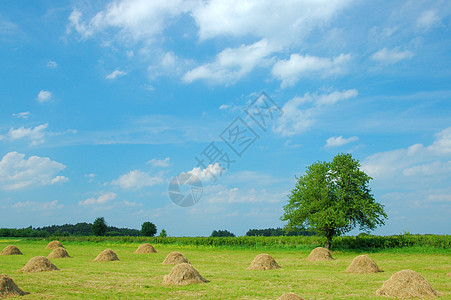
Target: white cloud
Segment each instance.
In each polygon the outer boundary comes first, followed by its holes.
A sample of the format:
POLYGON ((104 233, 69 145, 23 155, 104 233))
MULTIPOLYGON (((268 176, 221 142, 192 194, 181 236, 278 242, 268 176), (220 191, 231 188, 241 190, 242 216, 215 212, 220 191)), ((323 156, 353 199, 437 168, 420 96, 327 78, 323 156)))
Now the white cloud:
POLYGON ((417 22, 417 26, 423 28, 428 29, 433 27, 436 25, 440 24, 441 18, 436 14, 438 13, 434 10, 427 10, 429 11, 424 11, 418 19, 417 22))
POLYGON ((67 167, 62 164, 45 157, 32 156, 25 160, 25 154, 14 152, 9 152, 4 156, 0 162, 0 187, 5 190, 16 190, 31 186, 41 186, 64 182, 68 180, 65 176, 54 176, 67 167))
POLYGON ((106 203, 115 199, 116 199, 117 195, 116 193, 110 192, 102 195, 97 198, 88 198, 83 201, 79 201, 78 204, 81 205, 91 205, 106 204, 106 203))
POLYGON ((358 140, 358 137, 356 136, 351 137, 347 138, 343 138, 342 136, 337 136, 339 137, 331 137, 327 139, 325 147, 328 148, 333 147, 337 147, 342 146, 347 144, 358 140))
POLYGON ((38 102, 42 103, 47 101, 51 100, 52 96, 52 93, 49 91, 41 90, 38 95, 37 98, 38 102))
POLYGON ((190 83, 197 80, 206 80, 211 82, 233 84, 252 71, 255 67, 267 65, 268 61, 267 56, 271 54, 274 49, 268 44, 267 40, 263 39, 251 45, 242 45, 237 48, 226 48, 217 55, 214 62, 205 64, 191 70, 184 74, 183 79, 186 82, 190 83))
POLYGON ((61 209, 65 206, 63 204, 59 204, 59 200, 53 200, 55 201, 45 202, 25 201, 24 202, 20 201, 15 203, 11 206, 11 208, 18 209, 25 209, 33 211, 45 211, 52 210, 61 209))
POLYGON ((290 100, 282 106, 283 115, 277 119, 277 124, 273 127, 273 131, 283 136, 290 136, 301 133, 308 129, 315 122, 315 118, 327 107, 343 100, 355 97, 359 94, 356 89, 352 89, 350 90, 346 90, 342 92, 337 91, 327 94, 313 94, 307 93, 302 97, 296 97, 290 100))
POLYGON ((210 204, 229 203, 227 204, 238 203, 276 203, 281 202, 286 200, 287 192, 271 192, 265 189, 257 189, 253 188, 245 189, 234 187, 230 187, 222 185, 211 185, 204 187, 202 196, 203 200, 210 204))
POLYGON ((410 51, 406 50, 405 51, 401 51, 397 48, 392 49, 390 50, 386 48, 384 48, 374 53, 371 57, 371 59, 379 62, 385 64, 393 64, 399 62, 399 61, 412 58, 415 54, 410 51))
POLYGON ((125 206, 130 207, 135 207, 144 206, 140 203, 132 202, 125 200, 124 199, 123 203, 125 206))
POLYGON ((54 61, 48 61, 46 67, 47 65, 47 69, 48 68, 54 69, 58 67, 58 64, 54 61))
POLYGON ((204 169, 199 168, 201 167, 196 167, 186 173, 191 174, 196 176, 202 181, 207 181, 212 179, 216 179, 217 177, 221 176, 224 171, 224 168, 217 162, 214 164, 210 164, 204 169))
POLYGON ((351 54, 341 54, 338 56, 330 58, 319 57, 308 55, 291 54, 290 59, 278 61, 273 67, 271 72, 274 77, 282 81, 281 86, 282 88, 293 85, 300 80, 301 77, 319 76, 323 78, 337 74, 344 73, 347 65, 351 58, 351 54))
POLYGON ((11 140, 26 139, 28 139, 32 142, 29 144, 34 145, 41 144, 45 142, 45 128, 46 130, 48 126, 47 122, 46 124, 39 125, 34 127, 26 128, 22 126, 22 127, 16 129, 12 128, 11 127, 6 137, 11 140))
POLYGON ((229 106, 231 105, 223 104, 221 105, 220 105, 219 109, 221 110, 225 110, 231 107, 229 106))
POLYGON ((120 177, 111 183, 125 189, 137 189, 145 187, 149 187, 163 182, 162 178, 157 176, 152 176, 148 173, 137 170, 133 170, 128 173, 120 176, 120 177))
POLYGON ((164 159, 152 159, 146 163, 149 164, 154 167, 168 167, 172 164, 170 164, 170 159, 171 158, 167 157, 164 159))
POLYGON ((119 77, 125 76, 127 73, 127 72, 119 70, 114 70, 114 71, 106 76, 105 79, 112 80, 113 80, 119 77))
POLYGON ((16 113, 12 114, 12 116, 18 118, 25 119, 29 118, 30 114, 30 112, 19 112, 21 113, 16 113))

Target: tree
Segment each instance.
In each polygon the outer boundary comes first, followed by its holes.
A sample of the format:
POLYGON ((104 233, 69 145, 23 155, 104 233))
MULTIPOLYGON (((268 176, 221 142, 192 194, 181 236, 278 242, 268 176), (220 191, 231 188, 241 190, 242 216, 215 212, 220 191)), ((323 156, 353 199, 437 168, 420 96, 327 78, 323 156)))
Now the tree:
POLYGON ((95 219, 95 220, 92 227, 92 232, 97 236, 102 236, 106 234, 107 230, 107 225, 103 217, 99 217, 95 219))
POLYGON ((360 169, 360 162, 352 158, 351 154, 340 154, 335 156, 332 162, 318 162, 311 165, 307 168, 306 174, 297 179, 296 185, 289 196, 289 201, 284 207, 284 214, 280 220, 288 221, 287 229, 303 229, 308 228, 326 237, 326 246, 329 250, 333 236, 339 236, 359 226, 360 230, 368 232, 375 229, 377 225, 383 225, 387 216, 384 210, 384 206, 376 202, 369 187, 369 182, 372 178, 360 169))
POLYGON ((159 235, 159 237, 163 237, 163 238, 167 237, 167 233, 165 229, 162 229, 159 235))
POLYGON ((141 231, 141 235, 144 236, 149 236, 149 237, 153 236, 157 233, 157 229, 156 225, 150 222, 145 222, 142 224, 141 231))
POLYGON ((211 237, 236 237, 234 236, 236 235, 231 232, 227 230, 213 230, 212 235, 211 233, 211 237))

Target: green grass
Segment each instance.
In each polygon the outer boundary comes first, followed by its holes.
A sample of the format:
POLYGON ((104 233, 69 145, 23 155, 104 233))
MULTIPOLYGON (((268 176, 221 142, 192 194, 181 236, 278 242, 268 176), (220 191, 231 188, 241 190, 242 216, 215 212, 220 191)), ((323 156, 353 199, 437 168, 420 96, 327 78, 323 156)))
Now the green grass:
POLYGON ((443 298, 451 298, 451 278, 445 275, 451 271, 451 253, 445 249, 429 251, 425 248, 390 249, 369 254, 384 272, 375 274, 347 274, 344 270, 359 252, 337 251, 332 253, 336 259, 330 262, 314 263, 304 261, 308 254, 307 250, 280 249, 272 248, 257 249, 153 244, 159 252, 154 254, 133 254, 139 243, 64 241, 64 245, 72 257, 68 259, 53 259, 52 262, 59 267, 61 271, 34 273, 22 273, 18 271, 31 258, 38 255, 46 256, 52 251, 44 249, 48 241, 40 240, 0 239, 0 250, 10 243, 18 246, 25 255, 19 256, 0 256, 0 273, 12 277, 19 287, 32 294, 22 297, 26 299, 45 299, 49 298, 64 299, 105 299, 116 298, 139 299, 199 299, 276 299, 283 293, 294 292, 308 299, 347 299, 376 298, 375 291, 394 273, 402 269, 411 269, 417 271, 427 279, 433 287, 444 294, 443 298), (176 250, 182 252, 210 283, 185 286, 162 286, 162 279, 173 267, 160 264, 167 254, 176 250), (251 271, 246 269, 254 257, 264 251, 273 256, 283 269, 262 271, 251 271), (106 248, 112 248, 121 259, 117 262, 93 262, 96 255, 106 248))

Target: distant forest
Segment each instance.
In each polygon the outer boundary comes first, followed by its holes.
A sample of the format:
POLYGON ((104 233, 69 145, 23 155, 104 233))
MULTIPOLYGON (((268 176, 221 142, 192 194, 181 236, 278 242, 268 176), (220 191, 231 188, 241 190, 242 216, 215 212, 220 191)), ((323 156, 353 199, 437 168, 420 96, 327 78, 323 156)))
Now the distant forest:
POLYGON ((313 236, 317 234, 313 231, 309 230, 298 230, 288 231, 288 233, 285 229, 281 228, 268 228, 266 229, 250 229, 246 234, 246 236, 313 236))

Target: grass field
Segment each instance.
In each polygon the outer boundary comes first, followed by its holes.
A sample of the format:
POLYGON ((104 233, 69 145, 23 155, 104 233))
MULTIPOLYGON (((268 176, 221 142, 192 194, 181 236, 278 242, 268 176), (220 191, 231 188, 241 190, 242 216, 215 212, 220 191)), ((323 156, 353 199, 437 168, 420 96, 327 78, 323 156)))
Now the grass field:
POLYGON ((20 288, 31 293, 23 299, 79 299, 83 298, 96 299, 122 298, 135 299, 276 299, 284 293, 293 292, 308 299, 367 299, 376 298, 375 291, 394 273, 402 269, 411 269, 420 273, 443 295, 442 299, 451 299, 451 278, 445 275, 451 271, 451 254, 449 250, 430 251, 423 249, 409 248, 368 253, 384 272, 373 274, 347 274, 345 270, 355 256, 362 253, 333 251, 334 261, 315 263, 305 261, 309 250, 300 251, 277 249, 256 249, 217 247, 201 247, 153 244, 159 253, 151 254, 133 254, 139 244, 108 242, 99 243, 68 241, 62 242, 72 258, 51 260, 61 271, 34 273, 23 273, 19 271, 31 257, 41 255, 46 256, 52 251, 44 249, 48 241, 41 240, 9 239, 0 239, 0 251, 9 244, 17 245, 25 255, 13 256, 0 256, 0 274, 10 275, 20 288), (209 283, 185 286, 162 286, 163 276, 169 273, 173 266, 160 265, 170 251, 181 251, 209 283), (277 270, 259 271, 246 270, 254 257, 261 253, 267 253, 273 256, 282 268, 277 270), (94 262, 93 259, 105 248, 110 248, 116 252, 120 260, 115 262, 94 262))

